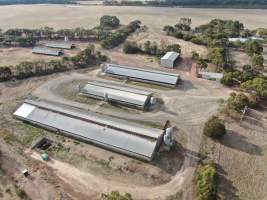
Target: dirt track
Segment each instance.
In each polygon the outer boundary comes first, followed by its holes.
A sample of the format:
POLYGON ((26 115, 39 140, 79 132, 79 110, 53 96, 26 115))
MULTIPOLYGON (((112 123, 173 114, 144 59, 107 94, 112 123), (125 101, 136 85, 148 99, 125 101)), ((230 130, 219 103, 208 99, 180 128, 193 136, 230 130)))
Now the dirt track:
MULTIPOLYGON (((187 138, 186 155, 182 169, 173 176, 171 181, 165 184, 153 187, 149 187, 125 184, 112 180, 107 180, 89 173, 79 170, 68 164, 56 160, 46 163, 51 167, 56 170, 59 177, 67 184, 71 185, 78 191, 85 192, 85 195, 94 196, 99 193, 106 192, 113 190, 118 190, 122 192, 129 192, 137 199, 162 199, 169 195, 175 194, 180 190, 185 189, 192 179, 197 161, 196 155, 199 150, 201 139, 201 127, 208 117, 217 112, 218 106, 218 100, 227 96, 229 91, 216 82, 212 82, 195 78, 191 76, 190 72, 186 72, 178 71, 182 76, 183 82, 177 89, 171 90, 164 90, 153 88, 148 89, 160 96, 164 100, 165 104, 159 111, 151 113, 150 112, 137 114, 111 110, 94 104, 92 105, 76 102, 59 95, 57 92, 62 86, 70 83, 74 80, 95 80, 100 79, 97 75, 100 69, 96 69, 85 74, 73 73, 66 75, 62 75, 45 83, 35 90, 32 94, 41 98, 60 102, 74 106, 92 110, 106 114, 123 117, 127 119, 150 120, 162 122, 163 121, 170 120, 172 124, 185 133, 187 138)), ((33 157, 40 160, 39 155, 32 154, 33 157)), ((74 88, 78 88, 77 84, 74 88)), ((189 193, 184 195, 191 195, 189 193)))

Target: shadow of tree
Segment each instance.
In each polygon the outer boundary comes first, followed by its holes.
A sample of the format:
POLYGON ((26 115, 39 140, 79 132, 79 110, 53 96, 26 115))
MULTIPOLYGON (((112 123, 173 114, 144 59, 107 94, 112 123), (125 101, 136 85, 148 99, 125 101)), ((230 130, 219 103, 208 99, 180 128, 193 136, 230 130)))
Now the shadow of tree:
POLYGON ((218 177, 217 199, 220 200, 240 200, 240 199, 237 195, 237 190, 235 186, 233 186, 233 182, 228 179, 227 178, 227 173, 221 166, 217 164, 216 167, 217 167, 218 177))
POLYGON ((245 137, 234 131, 230 130, 228 130, 226 135, 220 140, 219 139, 220 144, 221 144, 230 148, 238 150, 249 154, 256 155, 262 155, 262 150, 260 146, 254 144, 247 141, 245 137))

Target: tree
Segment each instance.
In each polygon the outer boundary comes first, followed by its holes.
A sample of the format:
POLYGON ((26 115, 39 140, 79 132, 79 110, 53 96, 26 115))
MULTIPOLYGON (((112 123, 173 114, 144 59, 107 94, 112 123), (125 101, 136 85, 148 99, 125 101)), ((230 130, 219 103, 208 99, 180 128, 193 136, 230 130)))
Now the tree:
POLYGON ((115 16, 114 16, 105 15, 101 17, 100 20, 100 26, 105 27, 110 27, 114 28, 119 26, 120 22, 120 20, 115 16))
POLYGON ((202 69, 206 69, 208 66, 208 65, 204 59, 200 57, 199 57, 197 61, 197 65, 202 69))
POLYGON ((168 45, 166 48, 165 52, 172 51, 174 51, 178 53, 181 53, 181 46, 178 44, 171 44, 173 45, 168 45))
POLYGON ((241 88, 247 91, 251 91, 256 93, 259 97, 267 98, 267 80, 262 78, 254 78, 253 80, 249 80, 241 84, 241 88))
POLYGON ((225 49, 223 48, 214 48, 213 50, 212 48, 211 54, 210 52, 209 58, 213 64, 218 65, 216 66, 224 67, 226 63, 226 56, 225 49))
POLYGON ((10 67, 0 67, 0 81, 5 81, 10 80, 11 76, 12 78, 12 73, 10 67))
POLYGON ((218 173, 217 175, 216 165, 212 162, 208 162, 210 163, 203 163, 198 167, 197 172, 196 178, 197 180, 197 199, 200 200, 214 200, 216 199, 217 185, 217 179, 218 173))
POLYGON ((233 92, 233 93, 230 94, 230 96, 227 101, 227 108, 231 110, 233 110, 237 112, 242 112, 242 110, 246 107, 244 106, 248 106, 250 105, 250 101, 248 97, 243 93, 241 93, 237 94, 233 92))
POLYGON ((136 42, 132 42, 128 41, 129 42, 125 42, 125 44, 123 46, 123 52, 129 54, 134 54, 142 52, 142 51, 139 46, 138 46, 136 42))
POLYGON ((263 66, 264 62, 264 57, 262 55, 256 54, 254 56, 253 54, 252 61, 252 66, 258 69, 263 69, 264 65, 263 66))
POLYGON ((179 22, 174 26, 179 30, 184 31, 190 31, 191 29, 191 24, 192 22, 190 18, 180 18, 179 22))
POLYGON ((121 195, 118 191, 113 191, 109 194, 102 194, 101 196, 102 198, 100 199, 105 200, 133 200, 131 196, 131 194, 127 193, 125 195, 121 195))
POLYGON ((216 116, 213 116, 205 123, 203 131, 203 134, 214 139, 218 139, 222 137, 222 136, 226 134, 226 129, 223 121, 216 116))
POLYGON ((255 54, 261 54, 263 52, 263 48, 261 43, 259 41, 253 40, 249 40, 246 44, 245 50, 246 52, 249 56, 253 56, 255 54))

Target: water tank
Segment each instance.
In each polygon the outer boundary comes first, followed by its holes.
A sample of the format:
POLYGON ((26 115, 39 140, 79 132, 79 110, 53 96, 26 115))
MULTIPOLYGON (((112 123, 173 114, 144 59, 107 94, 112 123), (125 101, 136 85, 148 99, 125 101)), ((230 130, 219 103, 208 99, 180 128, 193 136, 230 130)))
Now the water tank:
POLYGON ((150 99, 150 103, 151 105, 155 105, 157 100, 156 99, 155 97, 151 97, 150 99))

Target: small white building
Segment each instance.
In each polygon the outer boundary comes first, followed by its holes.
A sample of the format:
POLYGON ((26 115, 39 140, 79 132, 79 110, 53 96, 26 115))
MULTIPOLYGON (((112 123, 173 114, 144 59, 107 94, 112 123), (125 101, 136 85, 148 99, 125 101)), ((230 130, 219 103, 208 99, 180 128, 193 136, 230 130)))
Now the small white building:
POLYGON ((199 72, 200 77, 204 79, 211 80, 220 81, 223 77, 223 73, 206 72, 199 72))
POLYGON ((228 41, 231 42, 238 42, 238 41, 242 43, 247 42, 249 40, 254 40, 263 41, 264 39, 260 37, 254 36, 250 37, 244 38, 241 37, 233 38, 228 38, 228 41))
POLYGON ((172 52, 174 51, 170 52, 167 52, 161 59, 161 66, 164 67, 169 68, 173 68, 175 64, 175 61, 179 58, 180 54, 176 52, 172 52))

